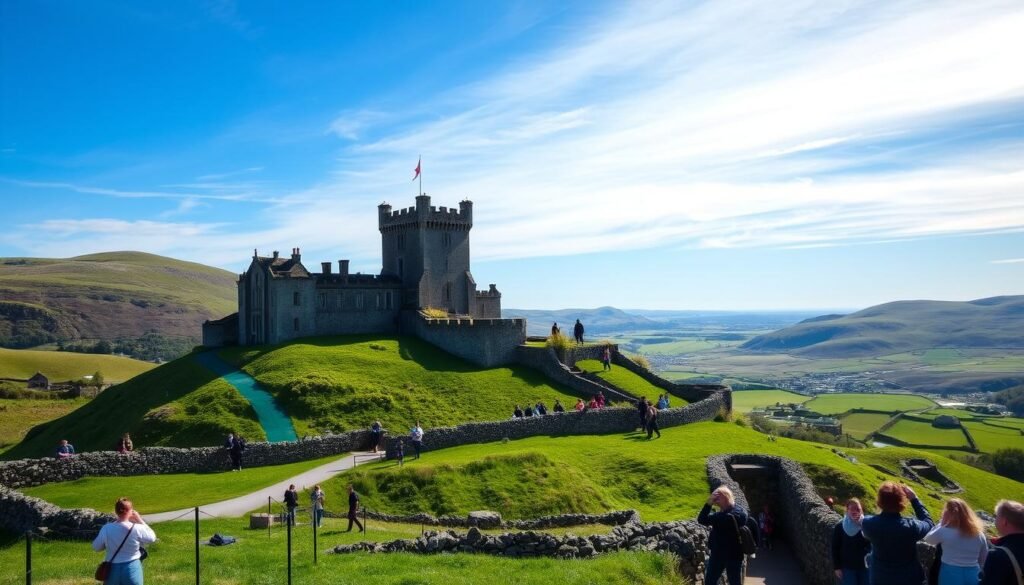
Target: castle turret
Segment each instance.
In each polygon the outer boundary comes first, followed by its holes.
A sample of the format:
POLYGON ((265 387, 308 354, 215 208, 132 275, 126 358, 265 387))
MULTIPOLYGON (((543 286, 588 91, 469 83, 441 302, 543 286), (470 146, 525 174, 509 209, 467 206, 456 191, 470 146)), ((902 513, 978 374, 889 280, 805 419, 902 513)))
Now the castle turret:
POLYGON ((382 202, 382 203, 378 205, 378 218, 379 228, 383 228, 387 219, 391 216, 392 210, 392 206, 386 202, 382 202))
POLYGON ((466 199, 459 203, 460 211, 460 215, 465 222, 471 226, 473 218, 473 204, 471 200, 466 199))

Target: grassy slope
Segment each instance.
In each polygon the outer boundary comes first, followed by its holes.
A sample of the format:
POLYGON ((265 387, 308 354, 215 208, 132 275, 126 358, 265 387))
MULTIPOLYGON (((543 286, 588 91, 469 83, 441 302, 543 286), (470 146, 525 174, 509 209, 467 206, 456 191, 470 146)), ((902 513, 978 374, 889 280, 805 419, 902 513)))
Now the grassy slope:
POLYGON ((746 390, 744 391, 734 391, 732 395, 734 409, 739 412, 744 413, 749 412, 754 408, 758 407, 773 406, 778 403, 788 404, 789 403, 802 403, 808 400, 809 397, 783 390, 746 390))
POLYGON ((66 381, 80 378, 85 375, 90 375, 99 370, 107 382, 122 382, 153 368, 156 364, 118 356, 51 351, 15 350, 0 348, 0 378, 28 379, 37 372, 41 372, 49 378, 51 382, 66 381))
POLYGON ((192 446, 219 444, 227 432, 235 431, 252 440, 265 438, 251 407, 235 389, 195 362, 191 356, 186 356, 137 376, 104 392, 77 410, 32 430, 23 442, 3 454, 4 458, 49 456, 60 438, 68 438, 79 451, 111 449, 123 432, 131 432, 137 446, 159 445, 192 446))
POLYGON ((373 420, 379 420, 388 428, 404 432, 418 419, 426 427, 453 425, 468 421, 494 420, 510 418, 514 404, 534 403, 542 399, 550 408, 557 397, 568 409, 575 401, 575 395, 551 383, 539 372, 519 366, 482 369, 413 337, 347 336, 326 338, 310 338, 280 346, 265 348, 233 348, 220 352, 225 359, 239 364, 275 396, 292 418, 298 435, 316 434, 325 429, 337 431, 367 427, 373 420))
POLYGON ((135 338, 154 328, 166 336, 199 337, 199 327, 204 319, 219 318, 236 310, 235 275, 227 271, 199 264, 138 252, 112 252, 65 259, 0 258, 0 298, 34 307, 45 307, 44 314, 31 317, 27 321, 0 316, 0 338, 11 336, 19 330, 49 331, 54 334, 53 340, 79 338, 98 339, 135 338))
POLYGON ((980 451, 990 453, 1003 448, 1015 448, 1024 450, 1024 435, 1018 430, 979 422, 968 421, 961 423, 972 435, 980 451))
MULTIPOLYGON (((649 382, 631 371, 621 367, 613 365, 611 371, 604 371, 600 360, 581 360, 575 364, 583 371, 593 373, 612 384, 634 395, 645 397, 655 402, 665 391, 649 382)), ((683 404, 683 400, 671 395, 671 402, 673 406, 679 406, 683 404)))
POLYGON ((39 400, 35 399, 0 399, 0 452, 22 440, 26 433, 34 426, 63 416, 86 403, 88 399, 78 398, 72 399, 39 400))
POLYGON ((910 444, 923 445, 946 448, 966 448, 968 444, 964 433, 958 428, 947 429, 934 427, 930 423, 901 419, 891 427, 885 430, 885 434, 910 444))
POLYGON ((841 393, 820 395, 804 404, 807 409, 824 414, 838 414, 857 408, 891 412, 918 410, 935 406, 934 402, 922 396, 915 395, 841 393))
MULTIPOLYGON (((135 506, 144 513, 154 513, 208 504, 247 494, 297 475, 305 471, 338 459, 339 455, 319 459, 266 467, 246 468, 239 472, 200 474, 195 473, 139 476, 129 478, 119 477, 90 477, 68 482, 56 483, 20 490, 26 494, 44 499, 65 508, 86 507, 106 511, 118 497, 130 493, 135 506)), ((284 494, 276 496, 279 501, 284 494)))
MULTIPOLYGON (((329 498, 339 502, 349 481, 355 483, 369 508, 406 513, 423 509, 437 513, 463 513, 476 509, 495 509, 509 517, 530 517, 553 510, 597 512, 613 509, 637 508, 646 520, 668 520, 695 516, 707 497, 706 456, 731 452, 776 454, 837 470, 865 495, 887 477, 868 465, 874 462, 895 470, 898 458, 926 456, 967 489, 966 499, 974 505, 990 510, 999 498, 1024 496, 1024 484, 990 474, 942 457, 913 450, 896 448, 847 450, 860 461, 855 464, 833 454, 828 446, 781 438, 771 443, 764 435, 729 423, 701 423, 663 430, 663 439, 648 442, 638 434, 576 437, 539 437, 504 443, 462 446, 435 453, 426 452, 423 458, 398 469, 391 461, 359 468, 326 483, 329 498)), ((938 514, 942 502, 928 495, 937 492, 937 486, 919 489, 927 506, 938 514)))

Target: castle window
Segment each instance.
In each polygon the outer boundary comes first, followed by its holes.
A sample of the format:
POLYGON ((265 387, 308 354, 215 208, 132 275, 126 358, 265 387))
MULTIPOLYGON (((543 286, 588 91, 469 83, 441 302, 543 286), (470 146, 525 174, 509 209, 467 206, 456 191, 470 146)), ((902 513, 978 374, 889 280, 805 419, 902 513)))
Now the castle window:
POLYGON ((326 308, 327 304, 327 297, 326 293, 319 293, 319 297, 318 298, 320 307, 322 308, 326 308))
POLYGON ((293 327, 295 332, 299 332, 299 319, 294 317, 293 322, 293 327))
POLYGON ((386 309, 389 310, 393 309, 393 298, 392 291, 386 291, 385 296, 386 309))
POLYGON ((405 234, 398 234, 396 238, 397 243, 397 247, 400 251, 405 249, 405 234))
POLYGON ((337 294, 337 304, 338 308, 342 308, 344 305, 344 293, 340 291, 337 294))
POLYGON ((400 278, 404 277, 404 259, 400 258, 398 260, 398 275, 400 278))
POLYGON ((293 305, 295 306, 299 306, 300 304, 300 293, 296 291, 296 292, 293 293, 293 305))
POLYGON ((379 291, 376 295, 376 308, 377 310, 381 310, 382 306, 382 296, 380 292, 379 291))
POLYGON ((356 294, 356 308, 359 309, 363 309, 364 303, 364 293, 360 292, 356 294))
POLYGON ((450 302, 452 299, 452 283, 448 282, 445 286, 444 291, 444 296, 446 301, 450 302))
POLYGON ((449 248, 451 244, 451 232, 442 232, 442 244, 445 248, 449 248))

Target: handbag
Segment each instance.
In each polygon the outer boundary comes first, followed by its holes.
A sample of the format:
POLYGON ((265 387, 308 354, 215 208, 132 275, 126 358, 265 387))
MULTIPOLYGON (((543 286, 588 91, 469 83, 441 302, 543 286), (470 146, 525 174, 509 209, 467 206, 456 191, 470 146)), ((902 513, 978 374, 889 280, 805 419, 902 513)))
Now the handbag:
MULTIPOLYGON (((112 562, 105 560, 99 564, 95 572, 94 577, 96 581, 104 582, 108 579, 111 569, 112 562)), ((122 548, 133 530, 134 530, 134 523, 132 525, 122 541, 112 556, 111 559, 115 558, 122 548)))
POLYGON ((749 528, 745 525, 739 526, 734 514, 729 514, 737 531, 737 536, 740 547, 744 555, 752 555, 756 553, 756 542, 749 528))

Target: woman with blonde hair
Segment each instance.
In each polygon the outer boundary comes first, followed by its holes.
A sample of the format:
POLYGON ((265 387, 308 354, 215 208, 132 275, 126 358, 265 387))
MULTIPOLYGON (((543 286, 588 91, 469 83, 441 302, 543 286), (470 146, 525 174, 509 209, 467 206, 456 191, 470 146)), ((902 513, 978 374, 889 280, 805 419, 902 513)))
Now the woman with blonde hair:
POLYGON ((742 585, 742 566, 744 555, 740 542, 739 527, 747 525, 748 513, 744 508, 736 504, 733 492, 726 486, 720 486, 713 491, 698 517, 698 523, 711 527, 708 543, 709 557, 707 561, 704 584, 717 584, 724 571, 729 585, 742 585), (713 512, 712 506, 717 506, 720 511, 713 512))
POLYGON ((939 585, 976 585, 979 579, 980 567, 984 565, 988 552, 987 543, 981 520, 964 500, 957 498, 952 498, 945 503, 940 523, 924 537, 924 541, 933 545, 942 545, 942 556, 938 581, 939 585))

